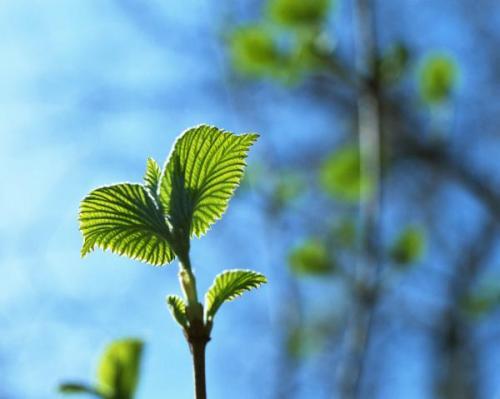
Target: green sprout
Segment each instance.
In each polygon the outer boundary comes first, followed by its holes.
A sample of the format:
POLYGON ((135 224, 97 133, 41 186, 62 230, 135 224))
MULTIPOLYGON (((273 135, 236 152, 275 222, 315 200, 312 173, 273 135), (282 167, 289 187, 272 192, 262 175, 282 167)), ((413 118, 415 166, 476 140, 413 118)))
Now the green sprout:
POLYGON ((266 279, 262 274, 248 270, 227 270, 218 275, 206 294, 204 305, 199 301, 195 277, 189 256, 191 238, 203 236, 223 214, 244 173, 246 156, 251 146, 258 138, 257 134, 236 135, 213 126, 200 125, 184 131, 177 140, 163 169, 152 159, 148 160, 143 184, 124 183, 101 187, 90 192, 81 202, 79 218, 81 231, 84 238, 81 254, 85 256, 96 248, 106 250, 156 266, 167 265, 177 258, 179 262, 179 279, 184 298, 174 295, 167 296, 167 303, 175 320, 180 324, 186 337, 193 357, 196 399, 206 399, 205 364, 205 349, 210 337, 216 313, 222 304, 266 283, 266 279))

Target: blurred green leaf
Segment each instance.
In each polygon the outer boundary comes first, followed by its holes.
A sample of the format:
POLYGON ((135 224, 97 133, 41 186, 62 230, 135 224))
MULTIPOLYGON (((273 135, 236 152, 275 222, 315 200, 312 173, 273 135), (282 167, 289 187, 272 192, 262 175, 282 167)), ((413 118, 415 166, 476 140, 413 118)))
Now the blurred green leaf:
POLYGON ((283 77, 288 66, 289 62, 287 55, 280 50, 269 28, 263 25, 251 25, 236 29, 232 34, 230 40, 230 49, 233 65, 240 72, 249 76, 258 77, 266 76, 283 77))
POLYGON ((304 32, 295 35, 294 45, 291 51, 290 58, 290 80, 294 83, 293 78, 297 81, 311 73, 325 67, 325 54, 332 50, 327 47, 330 45, 327 41, 324 35, 319 35, 315 32, 304 32))
POLYGON ((98 397, 102 397, 101 396, 96 390, 96 389, 90 386, 84 384, 68 382, 69 383, 64 383, 59 386, 59 392, 65 394, 79 394, 83 393, 93 395, 98 397))
POLYGON ((124 339, 115 341, 107 347, 101 359, 98 372, 98 383, 99 391, 105 392, 107 397, 114 399, 133 399, 139 379, 140 371, 140 364, 143 348, 143 344, 140 340, 134 339, 124 339))
POLYGON ((436 105, 448 100, 457 82, 458 76, 458 65, 452 57, 442 54, 435 54, 430 56, 424 61, 419 78, 419 88, 421 97, 424 102, 430 105, 436 105))
POLYGON ((409 61, 409 50, 405 45, 398 43, 393 46, 386 52, 385 52, 380 60, 380 72, 382 80, 385 84, 391 84, 397 82, 401 77, 407 69, 409 61))
POLYGON ((484 316, 496 309, 500 304, 500 281, 496 278, 489 278, 488 280, 484 281, 463 298, 461 306, 464 313, 473 318, 479 318, 484 316))
POLYGON ((353 145, 348 145, 336 151, 327 158, 320 168, 319 175, 320 185, 328 194, 337 199, 348 202, 356 202, 361 199, 366 199, 374 191, 373 182, 367 176, 363 176, 361 172, 361 162, 359 148, 353 145))
POLYGON ((303 27, 309 27, 318 26, 325 22, 330 8, 331 0, 269 0, 269 14, 272 19, 278 23, 292 28, 303 27))
POLYGON ((406 265, 419 261, 423 255, 425 250, 425 233, 422 228, 415 226, 410 226, 403 230, 394 243, 390 251, 390 256, 395 263, 401 265, 406 265))
POLYGON ((282 83, 292 85, 299 83, 307 74, 325 66, 324 56, 327 52, 329 57, 333 47, 326 35, 314 30, 285 31, 267 24, 255 24, 238 28, 232 32, 229 42, 232 62, 236 70, 245 75, 255 78, 269 77, 277 79, 282 83))
POLYGON ((306 275, 319 276, 324 275, 334 272, 334 267, 333 263, 329 258, 328 251, 324 242, 317 238, 311 238, 292 250, 289 256, 289 264, 292 271, 299 276, 308 276, 306 275))

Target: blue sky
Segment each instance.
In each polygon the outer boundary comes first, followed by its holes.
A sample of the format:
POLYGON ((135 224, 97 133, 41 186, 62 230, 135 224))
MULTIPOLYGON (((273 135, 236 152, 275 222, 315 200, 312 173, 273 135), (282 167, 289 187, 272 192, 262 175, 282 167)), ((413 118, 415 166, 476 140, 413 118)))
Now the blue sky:
MULTIPOLYGON (((7 190, 0 198, 4 216, 0 226, 0 269, 1 281, 0 298, 2 386, 8 389, 9 398, 53 398, 57 383, 64 379, 92 379, 99 353, 110 340, 125 336, 139 336, 147 341, 144 377, 138 398, 152 398, 160 391, 164 397, 191 397, 191 375, 189 354, 183 338, 167 312, 164 300, 165 294, 177 291, 176 265, 158 269, 97 252, 83 261, 79 256, 81 239, 77 226, 78 202, 94 186, 123 181, 141 181, 147 156, 152 156, 163 162, 175 137, 185 128, 203 121, 238 130, 220 95, 216 99, 208 86, 222 84, 209 68, 217 68, 219 56, 209 39, 188 48, 184 45, 213 28, 202 18, 204 3, 183 1, 182 10, 165 6, 162 21, 166 24, 166 43, 159 44, 151 37, 156 33, 144 32, 123 9, 112 2, 91 1, 69 2, 5 2, 0 12, 3 62, 0 67, 2 116, 0 137, 1 177, 7 190), (200 68, 199 54, 209 56, 200 68)), ((200 273, 201 286, 207 288, 210 278, 225 267, 250 267, 236 255, 226 256, 222 240, 225 228, 215 227, 204 243, 194 244, 194 265, 202 262, 208 273, 200 273)), ((213 394, 224 396, 225 381, 216 375, 211 377, 213 394)), ((229 336, 215 341, 213 347, 225 341, 227 354, 240 340, 229 336)), ((247 348, 248 354, 262 351, 262 342, 247 348)), ((223 337, 224 318, 219 326, 223 337)), ((213 363, 215 354, 211 351, 208 355, 213 363)), ((264 301, 267 293, 263 290, 260 301, 264 301)))

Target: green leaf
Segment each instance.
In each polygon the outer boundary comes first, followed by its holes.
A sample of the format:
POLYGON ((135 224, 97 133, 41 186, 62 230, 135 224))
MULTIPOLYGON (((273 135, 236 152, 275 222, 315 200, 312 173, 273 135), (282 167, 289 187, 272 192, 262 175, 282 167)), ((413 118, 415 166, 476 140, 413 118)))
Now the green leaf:
POLYGON ((329 258, 328 251, 323 241, 315 238, 306 241, 301 245, 292 250, 289 256, 289 264, 293 272, 298 275, 307 276, 305 275, 319 276, 332 273, 335 269, 333 263, 329 258))
POLYGON ((368 176, 364 176, 361 172, 361 161, 358 147, 353 145, 348 145, 334 152, 323 164, 320 168, 319 175, 320 184, 323 189, 334 198, 347 202, 356 202, 361 199, 365 199, 372 194, 374 187, 372 180, 368 176))
POLYGON ((181 326, 185 328, 188 326, 188 322, 186 310, 186 305, 184 301, 179 296, 175 295, 169 295, 167 298, 167 304, 170 310, 173 317, 181 326))
POLYGON ((147 162, 146 171, 144 178, 144 186, 149 189, 153 196, 157 194, 160 181, 161 173, 161 169, 157 162, 152 158, 148 158, 147 162))
POLYGON ((105 351, 101 359, 98 372, 98 380, 99 390, 106 393, 106 396, 115 399, 133 399, 139 379, 140 373, 140 365, 143 347, 143 343, 139 340, 135 339, 125 339, 116 341, 109 345, 105 351))
POLYGON ((433 105, 439 104, 449 99, 452 93, 453 89, 457 82, 458 74, 458 67, 454 59, 447 55, 441 54, 435 54, 428 57, 425 61, 420 72, 419 81, 419 88, 421 97, 426 104, 433 105))
POLYGON ((235 135, 212 126, 200 125, 184 132, 177 140, 174 148, 165 166, 161 181, 160 196, 164 211, 168 215, 176 233, 187 237, 195 235, 199 237, 205 233, 215 221, 219 219, 225 211, 229 201, 240 182, 244 172, 245 162, 249 148, 256 141, 258 134, 235 135))
POLYGON ((233 300, 245 292, 258 287, 268 281, 265 276, 259 273, 249 270, 227 270, 216 276, 213 285, 210 287, 205 296, 205 301, 206 317, 209 322, 213 320, 213 318, 220 307, 224 302, 233 300))
POLYGON ((79 394, 83 393, 93 395, 97 397, 102 397, 102 395, 93 387, 89 386, 85 384, 70 382, 66 383, 64 383, 60 385, 58 389, 60 393, 67 394, 79 394))
POLYGON ((230 49, 232 62, 237 71, 252 77, 259 77, 269 75, 277 77, 282 76, 284 71, 287 67, 289 61, 287 55, 279 48, 273 35, 267 27, 262 25, 248 25, 250 26, 240 27, 233 32, 230 39, 230 49))
POLYGON ((421 259, 425 250, 425 234, 422 228, 415 226, 410 226, 403 230, 393 245, 390 251, 390 255, 393 261, 401 266, 415 263, 421 259))
POLYGON ((162 213, 147 189, 138 184, 123 183, 99 188, 93 191, 81 202, 79 219, 80 223, 80 229, 84 237, 81 253, 84 256, 98 247, 104 250, 108 249, 115 253, 155 265, 163 265, 170 262, 174 259, 174 255, 166 240, 169 230, 162 213))
POLYGON ((330 0, 271 0, 269 3, 269 13, 272 19, 281 24, 292 28, 299 27, 308 27, 317 26, 325 22, 330 8, 330 0))

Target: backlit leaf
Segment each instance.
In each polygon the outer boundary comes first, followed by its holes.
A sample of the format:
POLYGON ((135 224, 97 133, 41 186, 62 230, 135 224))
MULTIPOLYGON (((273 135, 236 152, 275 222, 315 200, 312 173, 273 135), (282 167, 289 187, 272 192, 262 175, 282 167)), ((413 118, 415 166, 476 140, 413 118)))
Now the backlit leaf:
POLYGON ((84 241, 81 251, 83 257, 97 247, 106 250, 155 265, 163 265, 170 262, 174 259, 174 255, 166 239, 169 231, 163 215, 159 208, 150 194, 142 185, 136 184, 125 183, 99 188, 94 190, 81 202, 79 219, 80 223, 80 229, 84 237, 84 241))
POLYGON ((259 273, 249 270, 227 270, 216 276, 213 285, 210 287, 205 296, 205 305, 207 320, 211 321, 222 304, 227 301, 230 301, 241 295, 245 292, 258 287, 268 281, 265 276, 259 273))
POLYGON ((101 359, 98 372, 98 378, 99 390, 106 393, 106 396, 115 399, 133 399, 139 379, 140 371, 140 365, 143 347, 143 343, 135 339, 125 339, 116 341, 109 345, 106 349, 101 359))
POLYGON ((146 171, 144 178, 144 186, 149 189, 154 196, 157 194, 160 181, 161 173, 161 169, 157 162, 153 158, 148 158, 147 162, 146 171))
POLYGON ((179 296, 175 295, 169 295, 167 298, 167 304, 169 308, 174 319, 183 327, 187 327, 188 323, 187 315, 186 310, 186 305, 184 301, 179 296))
POLYGON ((223 215, 234 192, 240 183, 246 163, 247 152, 259 135, 252 134, 235 135, 212 126, 200 125, 184 132, 178 139, 166 164, 161 181, 160 196, 164 211, 169 217, 174 229, 179 233, 188 237, 193 235, 200 236, 207 232, 211 225, 223 215))

